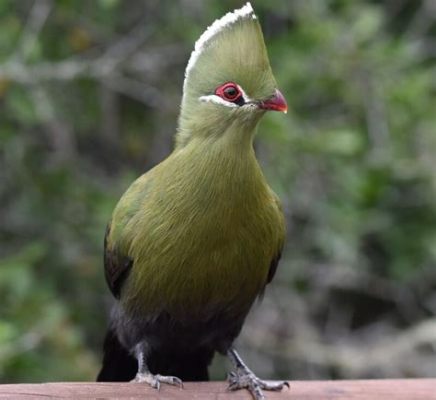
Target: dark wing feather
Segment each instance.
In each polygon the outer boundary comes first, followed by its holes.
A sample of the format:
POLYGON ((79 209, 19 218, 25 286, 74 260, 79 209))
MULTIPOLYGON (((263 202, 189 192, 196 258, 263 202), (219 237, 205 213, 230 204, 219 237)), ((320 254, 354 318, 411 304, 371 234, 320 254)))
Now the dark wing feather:
POLYGON ((120 297, 121 287, 128 276, 133 265, 133 260, 126 256, 120 255, 116 248, 111 248, 108 244, 108 239, 110 232, 110 222, 107 227, 104 242, 104 264, 106 281, 114 297, 118 299, 120 297))
POLYGON ((272 280, 275 274, 281 257, 282 249, 283 248, 281 248, 271 262, 267 278, 267 284, 269 284, 272 280))
MULTIPOLYGON (((285 234, 284 230, 283 231, 283 235, 282 240, 278 247, 277 252, 273 259, 271 261, 266 284, 270 283, 274 277, 280 260, 284 245, 284 240, 285 234)), ((278 212, 281 216, 281 218, 284 218, 283 212, 282 205, 279 199, 275 193, 271 191, 278 212)), ((284 229, 284 224, 283 225, 283 229, 284 229)))

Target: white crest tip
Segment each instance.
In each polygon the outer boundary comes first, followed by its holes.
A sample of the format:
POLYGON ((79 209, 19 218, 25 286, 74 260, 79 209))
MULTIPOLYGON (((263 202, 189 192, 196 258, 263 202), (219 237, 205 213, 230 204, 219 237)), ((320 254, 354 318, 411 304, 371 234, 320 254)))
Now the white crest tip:
POLYGON ((195 64, 199 56, 202 52, 207 42, 218 33, 224 29, 228 26, 234 23, 238 20, 247 16, 251 15, 253 20, 257 19, 251 4, 249 1, 244 6, 231 12, 226 13, 224 16, 216 20, 207 28, 196 42, 195 44, 194 51, 192 52, 185 71, 184 92, 186 88, 186 81, 190 71, 195 64))

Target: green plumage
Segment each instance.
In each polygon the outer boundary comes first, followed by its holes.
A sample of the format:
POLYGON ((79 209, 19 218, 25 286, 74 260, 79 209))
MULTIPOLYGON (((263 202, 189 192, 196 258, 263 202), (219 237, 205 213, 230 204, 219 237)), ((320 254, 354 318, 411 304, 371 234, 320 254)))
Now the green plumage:
POLYGON ((276 84, 272 74, 258 21, 248 16, 217 35, 200 56, 186 79, 176 149, 167 159, 135 181, 118 203, 113 215, 108 244, 134 260, 133 269, 126 282, 121 300, 125 307, 139 309, 148 313, 168 312, 181 318, 205 317, 215 309, 244 314, 265 285, 271 262, 279 253, 284 240, 284 222, 277 198, 268 186, 256 160, 252 145, 257 123, 265 111, 259 110, 250 111, 199 102, 198 98, 213 91, 220 83, 230 81, 237 82, 251 98, 261 99, 270 96, 274 91, 276 84))
POLYGON ((175 148, 168 158, 135 181, 121 198, 114 211, 107 233, 105 245, 106 278, 113 293, 118 299, 112 320, 113 327, 106 340, 105 363, 98 380, 112 380, 120 378, 118 365, 127 362, 119 346, 134 354, 139 361, 138 379, 150 382, 150 373, 175 374, 186 379, 207 379, 207 366, 215 351, 228 352, 251 306, 274 275, 284 240, 285 231, 284 220, 278 198, 269 187, 257 162, 253 148, 253 140, 258 122, 267 109, 286 110, 286 103, 276 88, 259 24, 252 11, 251 6, 247 5, 213 24, 197 43, 187 69, 175 148), (229 83, 238 95, 237 101, 229 100, 223 90, 229 83), (111 350, 116 356, 115 368, 111 363, 111 350))
POLYGON ((204 317, 216 308, 235 313, 246 313, 250 305, 265 285, 271 262, 280 250, 284 235, 283 219, 275 196, 267 185, 255 158, 251 143, 252 127, 238 126, 238 130, 232 129, 218 139, 193 139, 184 147, 173 152, 169 158, 136 181, 123 197, 114 212, 108 247, 117 246, 119 250, 134 260, 134 266, 123 290, 122 302, 129 308, 139 308, 148 313, 167 311, 182 318, 204 317), (241 141, 241 135, 248 136, 241 141))

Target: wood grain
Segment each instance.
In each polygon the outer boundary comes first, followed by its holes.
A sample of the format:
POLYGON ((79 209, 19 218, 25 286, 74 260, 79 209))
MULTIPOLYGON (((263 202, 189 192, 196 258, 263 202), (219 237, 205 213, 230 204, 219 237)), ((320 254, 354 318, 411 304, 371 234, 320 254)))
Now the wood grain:
MULTIPOLYGON (((71 383, 11 384, 0 385, 0 399, 48 399, 52 398, 63 399, 133 399, 162 400, 213 400, 251 400, 250 396, 247 391, 230 392, 225 391, 227 386, 225 382, 196 383, 185 383, 184 390, 164 385, 159 392, 143 384, 131 383, 78 383, 71 383)), ((405 380, 370 380, 348 381, 292 381, 290 389, 286 389, 279 393, 267 392, 267 399, 273 400, 277 399, 308 400, 416 400, 436 400, 436 379, 407 379, 405 380)))

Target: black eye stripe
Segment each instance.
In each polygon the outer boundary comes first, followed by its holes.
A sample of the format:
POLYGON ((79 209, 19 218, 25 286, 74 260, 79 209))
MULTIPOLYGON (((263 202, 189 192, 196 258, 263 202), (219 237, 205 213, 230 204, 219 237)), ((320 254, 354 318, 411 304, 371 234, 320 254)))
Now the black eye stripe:
POLYGON ((245 101, 242 95, 234 101, 232 102, 240 106, 244 105, 245 103, 245 101))

